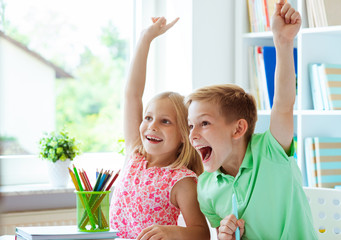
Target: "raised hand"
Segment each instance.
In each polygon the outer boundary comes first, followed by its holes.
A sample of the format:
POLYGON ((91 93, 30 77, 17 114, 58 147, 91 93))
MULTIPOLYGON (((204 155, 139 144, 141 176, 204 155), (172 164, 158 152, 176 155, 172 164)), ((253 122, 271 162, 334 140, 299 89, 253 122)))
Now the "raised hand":
POLYGON ((149 40, 151 41, 158 36, 161 35, 171 28, 179 19, 179 18, 174 19, 171 23, 167 24, 167 20, 163 17, 159 17, 155 18, 152 18, 153 23, 151 26, 144 30, 142 34, 149 40))
POLYGON ((273 16, 272 17, 272 22, 271 26, 274 37, 275 45, 279 40, 281 43, 286 42, 292 42, 299 30, 301 25, 301 17, 299 12, 294 9, 291 5, 284 0, 278 0, 280 1, 276 4, 276 8, 273 16))

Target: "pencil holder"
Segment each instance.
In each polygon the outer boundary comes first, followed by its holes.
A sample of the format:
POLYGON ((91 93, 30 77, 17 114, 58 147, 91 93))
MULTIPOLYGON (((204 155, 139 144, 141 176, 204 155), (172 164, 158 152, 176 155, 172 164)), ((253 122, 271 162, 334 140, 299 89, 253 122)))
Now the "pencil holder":
POLYGON ((109 197, 110 191, 98 192, 100 191, 76 191, 77 207, 77 220, 78 230, 82 232, 97 232, 108 231, 110 230, 109 217, 109 197))

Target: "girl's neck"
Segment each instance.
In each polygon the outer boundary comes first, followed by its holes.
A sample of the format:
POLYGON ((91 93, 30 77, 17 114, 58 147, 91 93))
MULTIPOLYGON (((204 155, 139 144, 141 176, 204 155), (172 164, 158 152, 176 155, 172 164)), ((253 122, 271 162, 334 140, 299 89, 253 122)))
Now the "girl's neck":
POLYGON ((167 156, 168 157, 162 156, 158 156, 147 154, 146 158, 147 162, 146 168, 155 167, 166 167, 172 164, 172 163, 176 160, 171 157, 167 156))

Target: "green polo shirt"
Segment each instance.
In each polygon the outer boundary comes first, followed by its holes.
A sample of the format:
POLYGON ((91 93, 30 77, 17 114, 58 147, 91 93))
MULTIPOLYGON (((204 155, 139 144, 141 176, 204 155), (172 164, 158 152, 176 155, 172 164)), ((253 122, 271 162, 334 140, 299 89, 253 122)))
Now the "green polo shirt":
POLYGON ((235 178, 233 176, 227 175, 218 170, 212 173, 205 172, 200 175, 198 182, 198 199, 200 204, 200 208, 209 221, 212 227, 220 227, 220 221, 228 215, 232 213, 232 193, 234 192, 236 196, 238 208, 238 214, 245 222, 245 231, 242 239, 272 239, 276 240, 283 239, 318 239, 314 229, 310 207, 302 187, 302 180, 301 173, 294 158, 294 144, 291 145, 289 157, 268 129, 265 133, 253 135, 247 149, 246 153, 238 173, 235 178))

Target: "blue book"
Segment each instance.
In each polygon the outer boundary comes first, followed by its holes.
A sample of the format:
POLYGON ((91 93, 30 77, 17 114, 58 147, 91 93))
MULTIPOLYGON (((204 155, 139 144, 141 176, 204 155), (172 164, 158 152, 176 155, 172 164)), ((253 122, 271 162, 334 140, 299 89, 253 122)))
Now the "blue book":
MULTIPOLYGON (((263 53, 265 69, 266 78, 268 90, 268 93, 270 104, 271 109, 273 104, 274 90, 274 85, 276 61, 276 52, 275 47, 271 46, 264 46, 263 49, 263 53)), ((297 76, 297 48, 294 48, 294 58, 295 72, 297 76)))

